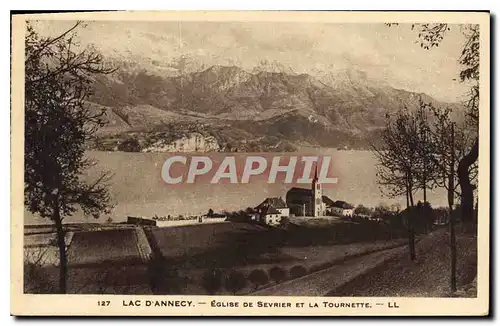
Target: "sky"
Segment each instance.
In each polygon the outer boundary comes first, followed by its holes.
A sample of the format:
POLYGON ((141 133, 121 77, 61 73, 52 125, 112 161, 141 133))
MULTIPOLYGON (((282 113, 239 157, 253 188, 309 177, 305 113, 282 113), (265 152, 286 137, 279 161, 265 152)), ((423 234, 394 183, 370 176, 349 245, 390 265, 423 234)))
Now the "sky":
MULTIPOLYGON (((92 21, 87 21, 84 28, 79 28, 77 37, 82 46, 92 45, 106 57, 135 63, 159 71, 171 72, 170 64, 177 58, 184 55, 194 59, 198 66, 202 64, 206 67, 213 65, 236 65, 250 71, 263 62, 277 62, 294 72, 316 75, 343 69, 354 69, 364 71, 369 78, 382 81, 396 88, 425 93, 443 101, 455 102, 464 100, 467 87, 456 80, 460 70, 458 59, 465 39, 459 25, 452 25, 439 47, 428 50, 422 49, 417 42, 418 31, 411 30, 410 25, 387 26, 383 24, 337 24, 302 22, 298 23, 282 22, 180 22, 176 21, 164 22, 92 21)), ((42 36, 55 35, 72 26, 72 21, 46 21, 37 23, 37 28, 42 36)))

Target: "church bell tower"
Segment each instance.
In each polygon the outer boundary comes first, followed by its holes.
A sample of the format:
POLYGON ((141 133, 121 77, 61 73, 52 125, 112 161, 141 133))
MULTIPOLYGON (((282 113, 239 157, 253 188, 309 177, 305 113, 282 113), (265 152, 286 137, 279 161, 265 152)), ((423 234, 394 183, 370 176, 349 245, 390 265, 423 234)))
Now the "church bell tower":
POLYGON ((320 182, 319 181, 317 173, 317 167, 316 165, 315 174, 312 183, 313 205, 312 204, 313 211, 313 215, 314 217, 318 217, 323 215, 322 204, 322 187, 320 182))

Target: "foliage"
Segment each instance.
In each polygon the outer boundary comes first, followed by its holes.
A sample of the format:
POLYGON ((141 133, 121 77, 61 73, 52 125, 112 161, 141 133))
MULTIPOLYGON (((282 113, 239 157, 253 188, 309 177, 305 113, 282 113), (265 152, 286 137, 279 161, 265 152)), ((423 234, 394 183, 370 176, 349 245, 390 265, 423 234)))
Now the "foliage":
MULTIPOLYGON (((452 112, 449 108, 440 109, 430 104, 425 104, 425 108, 434 115, 434 122, 429 130, 430 138, 427 146, 431 154, 431 160, 436 172, 432 177, 431 182, 436 186, 444 188, 451 192, 460 196, 458 173, 459 164, 463 157, 465 157, 470 149, 477 135, 476 131, 469 129, 465 123, 461 124, 454 121, 451 116, 452 112)), ((473 164, 469 168, 468 174, 473 181, 477 176, 477 165, 473 164)), ((453 201, 449 204, 453 206, 453 201)))
POLYGON ((235 222, 247 222, 251 220, 251 215, 248 214, 247 211, 241 210, 238 211, 228 212, 223 213, 227 216, 228 216, 228 219, 235 222))
POLYGON ((240 272, 235 270, 231 270, 226 276, 224 280, 224 285, 226 289, 227 290, 234 294, 243 289, 246 285, 246 279, 244 275, 240 272))
POLYGON ((24 293, 57 293, 57 289, 54 288, 54 285, 47 276, 46 269, 47 271, 47 256, 49 247, 33 247, 24 249, 24 266, 23 271, 24 293))
MULTIPOLYGON (((404 195, 407 200, 407 208, 414 206, 414 192, 418 189, 423 188, 426 195, 428 174, 434 174, 432 166, 429 163, 431 153, 426 149, 428 138, 428 126, 424 117, 425 115, 420 110, 416 112, 410 112, 407 108, 403 108, 396 115, 395 120, 388 116, 386 127, 382 133, 382 145, 378 147, 373 146, 373 151, 379 162, 377 169, 377 177, 379 186, 384 193, 392 198, 404 195)), ((414 215, 410 213, 407 217, 410 256, 412 260, 416 260, 415 239, 415 230, 413 221, 414 215)))
POLYGON ((116 148, 120 151, 129 152, 140 152, 141 150, 141 146, 139 142, 136 138, 128 138, 119 143, 118 147, 116 148))
POLYGON ((290 224, 290 220, 288 216, 282 216, 280 222, 280 227, 281 227, 286 229, 290 224))
POLYGON ((259 286, 265 285, 269 280, 269 278, 267 274, 264 270, 260 269, 256 269, 251 272, 248 277, 249 281, 253 284, 254 284, 256 290, 259 286))
POLYGON ((419 164, 420 160, 418 148, 422 146, 420 143, 420 127, 416 116, 406 108, 404 108, 397 113, 395 119, 387 117, 386 127, 382 132, 381 136, 382 142, 381 146, 372 146, 372 149, 379 162, 377 166, 377 175, 378 183, 382 191, 390 197, 406 196, 410 205, 413 205, 413 193, 419 186, 417 181, 417 176, 420 170, 419 164))
POLYGON ((104 65, 102 56, 91 48, 77 51, 74 38, 74 30, 80 25, 79 21, 70 29, 57 37, 41 38, 28 22, 25 43, 25 206, 30 212, 52 220, 56 226, 60 256, 60 292, 66 293, 66 248, 62 223, 63 219, 81 209, 85 215, 90 215, 97 218, 103 213, 110 213, 110 196, 106 183, 111 177, 109 173, 102 173, 94 182, 88 183, 81 180, 81 176, 84 171, 95 164, 84 157, 87 142, 92 141, 98 128, 105 124, 104 111, 98 112, 88 107, 86 100, 92 93, 92 79, 95 74, 106 74, 113 71, 104 65))
POLYGON ((357 215, 364 215, 371 216, 372 214, 372 210, 368 207, 362 206, 364 205, 360 204, 355 208, 354 213, 357 215))
MULTIPOLYGON (((459 25, 466 40, 462 47, 460 55, 459 62, 463 67, 458 76, 461 82, 466 83, 470 86, 467 98, 464 103, 467 109, 467 123, 478 130, 479 124, 479 88, 480 46, 480 29, 478 24, 469 24, 467 25, 459 25)), ((462 157, 458 164, 458 179, 461 190, 461 200, 462 218, 469 220, 474 218, 474 203, 473 193, 474 187, 471 183, 471 167, 477 162, 479 150, 478 149, 479 144, 478 133, 468 150, 467 154, 462 157)), ((444 37, 446 31, 450 30, 450 25, 443 23, 437 24, 415 24, 411 26, 413 30, 416 26, 419 31, 418 40, 423 48, 428 49, 439 46, 444 37)))
POLYGON ((434 221, 436 220, 436 214, 430 203, 426 202, 424 203, 419 201, 416 206, 416 213, 418 217, 415 224, 418 232, 428 233, 432 229, 434 221))
POLYGON ((222 279, 223 281, 222 272, 218 269, 211 269, 206 271, 202 278, 202 284, 204 289, 210 294, 215 294, 222 286, 222 279))
POLYGON ((160 275, 161 279, 161 294, 176 294, 180 292, 182 287, 181 285, 182 278, 177 269, 169 268, 166 269, 162 268, 162 275, 160 275))
POLYGON ((300 265, 294 265, 290 270, 290 276, 293 278, 297 278, 303 276, 307 274, 307 272, 306 268, 300 265))
POLYGON ((286 278, 286 272, 283 268, 276 266, 269 270, 269 275, 271 279, 277 283, 279 283, 285 280, 286 278))

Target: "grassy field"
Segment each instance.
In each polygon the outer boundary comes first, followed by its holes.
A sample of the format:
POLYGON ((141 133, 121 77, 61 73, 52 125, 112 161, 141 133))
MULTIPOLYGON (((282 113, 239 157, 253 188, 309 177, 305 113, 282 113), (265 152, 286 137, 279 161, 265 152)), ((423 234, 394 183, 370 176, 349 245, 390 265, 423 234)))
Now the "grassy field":
MULTIPOLYGON (((271 228, 254 224, 230 222, 226 223, 194 225, 169 228, 145 227, 143 234, 141 228, 117 226, 116 230, 109 226, 100 230, 75 231, 69 249, 69 273, 68 280, 69 288, 72 293, 131 293, 180 294, 206 294, 207 290, 203 284, 203 276, 217 269, 226 277, 232 272, 238 272, 246 281, 245 286, 237 290, 238 295, 256 291, 254 285, 248 282, 249 275, 255 270, 262 270, 266 275, 266 280, 260 287, 268 285, 273 282, 270 277, 272 268, 281 268, 286 279, 297 277, 292 270, 299 268, 305 273, 311 273, 331 266, 337 261, 397 246, 406 243, 406 238, 390 236, 384 228, 377 229, 372 223, 360 224, 349 222, 341 222, 330 224, 291 225, 288 229, 271 228)), ((52 284, 52 291, 57 282, 58 268, 53 264, 41 270, 45 282, 52 284)), ((220 294, 228 294, 233 293, 222 286, 216 292, 220 294)))
POLYGON ((90 231, 78 232, 74 234, 68 254, 68 260, 71 266, 78 267, 97 265, 104 263, 108 263, 112 264, 118 262, 132 264, 141 264, 145 262, 138 247, 137 235, 135 229, 116 229, 114 230, 90 231))
MULTIPOLYGON (((157 250, 161 256, 158 268, 168 284, 160 287, 159 293, 192 294, 207 294, 202 284, 203 276, 213 270, 219 270, 226 276, 234 270, 247 278, 253 270, 263 270, 269 277, 271 268, 276 267, 283 269, 286 278, 292 277, 291 269, 298 266, 307 273, 328 267, 334 261, 403 244, 407 240, 399 238, 374 240, 372 236, 368 242, 354 236, 348 245, 349 233, 335 235, 334 228, 342 228, 343 222, 327 228, 315 227, 311 229, 301 226, 297 226, 288 230, 284 230, 243 223, 226 223, 175 228, 159 228, 150 230, 154 245, 153 251, 157 250)), ((248 282, 238 293, 244 294, 256 290, 248 282)), ((356 224, 343 231, 356 233, 356 224)), ((217 293, 230 294, 228 290, 221 287, 217 293)), ((273 282, 269 279, 265 283, 273 282)))
MULTIPOLYGON (((142 230, 134 227, 115 226, 114 230, 109 226, 95 230, 75 231, 79 228, 75 225, 68 251, 68 292, 73 293, 121 293, 125 294, 150 293, 148 260, 150 256, 149 246, 142 230)), ((25 249, 25 291, 30 292, 54 293, 57 288, 59 271, 58 266, 58 251, 56 246, 30 246, 25 249), (33 265, 37 261, 40 266, 33 265)), ((30 239, 28 242, 40 241, 40 237, 48 237, 54 235, 49 233, 39 234, 30 234, 24 237, 30 239)))

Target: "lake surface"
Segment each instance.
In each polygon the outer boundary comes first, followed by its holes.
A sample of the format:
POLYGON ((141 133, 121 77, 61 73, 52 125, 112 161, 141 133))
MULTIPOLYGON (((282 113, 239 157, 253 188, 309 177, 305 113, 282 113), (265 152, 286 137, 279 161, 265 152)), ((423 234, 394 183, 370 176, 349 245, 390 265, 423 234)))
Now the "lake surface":
MULTIPOLYGON (((137 153, 115 152, 89 152, 88 155, 98 161, 97 169, 110 171, 114 173, 110 188, 115 206, 111 216, 114 222, 126 221, 127 216, 173 216, 205 213, 211 208, 215 211, 226 210, 230 211, 254 207, 260 203, 267 197, 285 197, 286 193, 295 184, 268 184, 267 180, 252 180, 247 184, 211 184, 207 182, 188 185, 168 185, 161 179, 161 171, 164 160, 174 153, 137 153)), ((403 197, 392 199, 384 196, 377 185, 376 172, 377 160, 370 151, 323 149, 308 149, 302 150, 299 154, 308 154, 330 156, 333 175, 338 177, 338 184, 324 187, 323 194, 334 200, 343 200, 355 205, 375 206, 383 202, 389 204, 398 203, 404 208, 407 200, 403 197)), ((427 192, 429 200, 434 207, 447 205, 446 192, 443 188, 427 192)), ((108 217, 102 217, 98 220, 76 213, 75 216, 66 218, 64 222, 92 222, 105 221, 108 217)), ((27 213, 25 217, 25 224, 33 224, 46 223, 47 221, 27 213)), ((85 178, 94 179, 98 171, 93 169, 85 178)), ((415 201, 422 200, 422 194, 416 193, 415 201)), ((216 153, 221 158, 230 153, 216 153)), ((305 188, 309 185, 297 185, 305 188)))

